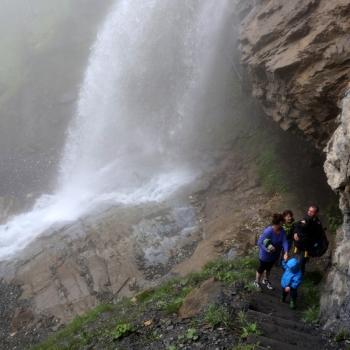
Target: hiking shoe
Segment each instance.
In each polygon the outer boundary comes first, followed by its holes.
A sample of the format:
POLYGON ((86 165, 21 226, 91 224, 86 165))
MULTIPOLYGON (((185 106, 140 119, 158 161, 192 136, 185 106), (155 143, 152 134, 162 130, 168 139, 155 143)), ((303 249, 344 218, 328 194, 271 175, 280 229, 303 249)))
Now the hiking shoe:
POLYGON ((260 283, 256 281, 255 282, 254 280, 253 285, 256 289, 258 291, 262 291, 262 289, 260 283))
POLYGON ((266 284, 267 289, 272 290, 274 290, 274 288, 270 282, 269 280, 265 279, 264 278, 262 282, 265 286, 266 284))
POLYGON ((294 301, 292 300, 291 299, 289 306, 290 309, 295 310, 296 309, 296 305, 294 301))

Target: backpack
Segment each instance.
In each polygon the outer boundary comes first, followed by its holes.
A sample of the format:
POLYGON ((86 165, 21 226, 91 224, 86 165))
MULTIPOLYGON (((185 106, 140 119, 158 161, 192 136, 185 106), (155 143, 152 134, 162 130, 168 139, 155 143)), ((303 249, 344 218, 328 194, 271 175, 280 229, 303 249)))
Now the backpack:
POLYGON ((318 240, 313 243, 311 247, 309 247, 308 252, 311 257, 319 257, 323 256, 326 252, 328 248, 329 244, 329 242, 325 233, 323 233, 322 237, 318 240))

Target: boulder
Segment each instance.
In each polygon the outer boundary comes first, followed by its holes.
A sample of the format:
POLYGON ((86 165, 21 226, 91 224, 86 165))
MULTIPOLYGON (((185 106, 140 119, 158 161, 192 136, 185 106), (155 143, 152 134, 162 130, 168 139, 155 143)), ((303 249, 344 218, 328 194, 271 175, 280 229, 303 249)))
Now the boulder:
POLYGON ((194 317, 202 312, 207 308, 209 304, 213 304, 217 303, 220 299, 223 293, 223 287, 221 283, 217 281, 213 278, 211 278, 201 284, 201 286, 195 289, 188 294, 183 303, 179 311, 179 316, 183 319, 194 317))

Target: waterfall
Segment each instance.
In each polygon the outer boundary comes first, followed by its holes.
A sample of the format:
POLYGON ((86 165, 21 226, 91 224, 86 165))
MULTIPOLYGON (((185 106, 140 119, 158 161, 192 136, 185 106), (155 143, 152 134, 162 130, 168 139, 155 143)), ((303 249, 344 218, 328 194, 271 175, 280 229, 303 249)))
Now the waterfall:
POLYGON ((205 132, 220 122, 220 118, 231 108, 229 101, 233 51, 234 45, 230 35, 232 15, 232 3, 228 0, 194 0, 189 2, 177 0, 119 0, 113 5, 98 34, 90 55, 75 114, 68 129, 58 173, 56 192, 40 196, 31 211, 12 218, 7 224, 0 226, 0 259, 6 259, 25 247, 34 239, 54 225, 58 225, 73 221, 93 210, 103 203, 130 205, 162 200, 184 185, 194 180, 199 173, 199 169, 193 161, 206 137, 205 132))

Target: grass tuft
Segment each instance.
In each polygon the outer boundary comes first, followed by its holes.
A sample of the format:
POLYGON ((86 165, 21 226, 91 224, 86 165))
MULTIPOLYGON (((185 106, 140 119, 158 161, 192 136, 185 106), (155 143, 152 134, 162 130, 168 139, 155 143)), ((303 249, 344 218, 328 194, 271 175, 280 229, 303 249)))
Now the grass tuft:
POLYGON ((227 309, 223 306, 220 305, 210 304, 206 312, 204 317, 205 321, 209 324, 214 328, 219 326, 223 326, 228 327, 230 324, 230 315, 227 309))

